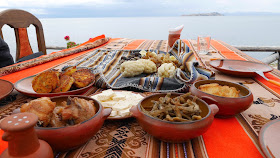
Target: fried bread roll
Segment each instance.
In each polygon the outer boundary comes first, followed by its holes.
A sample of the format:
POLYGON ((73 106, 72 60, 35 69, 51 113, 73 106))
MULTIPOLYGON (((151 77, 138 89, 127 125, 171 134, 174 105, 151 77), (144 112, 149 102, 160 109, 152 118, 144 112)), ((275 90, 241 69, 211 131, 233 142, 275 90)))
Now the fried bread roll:
POLYGON ((57 88, 52 91, 55 93, 64 92, 68 92, 66 91, 70 90, 71 87, 75 80, 74 79, 74 78, 64 74, 60 76, 60 79, 59 84, 57 88))
POLYGON ((32 81, 32 87, 35 92, 40 93, 49 93, 58 86, 59 82, 59 72, 55 70, 52 69, 41 73, 35 77, 32 81))
POLYGON ((86 87, 88 85, 95 79, 95 77, 93 73, 91 73, 91 70, 87 69, 82 69, 75 71, 72 75, 72 76, 75 80, 74 85, 78 88, 86 87))
POLYGON ((67 68, 63 74, 65 75, 72 76, 73 73, 77 71, 77 70, 76 66, 72 67, 67 68))
POLYGON ((49 123, 52 116, 52 113, 56 105, 56 103, 51 101, 50 98, 46 97, 41 97, 43 98, 40 98, 33 100, 28 103, 22 105, 20 111, 23 112, 28 112, 36 114, 38 117, 39 122, 41 122, 41 124, 39 125, 46 127, 49 123))

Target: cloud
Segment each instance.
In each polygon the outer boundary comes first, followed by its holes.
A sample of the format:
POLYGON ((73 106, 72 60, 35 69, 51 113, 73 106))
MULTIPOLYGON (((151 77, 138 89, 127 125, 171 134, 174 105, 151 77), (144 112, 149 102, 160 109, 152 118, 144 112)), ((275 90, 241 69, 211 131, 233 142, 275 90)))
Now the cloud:
POLYGON ((45 9, 31 9, 33 8, 27 10, 27 11, 33 14, 45 15, 48 14, 47 10, 45 9))
POLYGON ((75 6, 75 5, 79 6, 84 5, 82 6, 95 5, 103 4, 105 5, 114 4, 118 2, 117 0, 1 0, 0 5, 0 6, 5 7, 24 7, 28 8, 37 7, 41 8, 52 7, 60 7, 71 6, 75 6))
MULTIPOLYGON (((24 9, 24 10, 36 15, 47 15, 48 14, 47 9, 41 9, 31 8, 28 8, 24 9)), ((0 12, 8 9, 12 9, 10 8, 0 8, 0 12)))
POLYGON ((99 16, 103 17, 112 16, 110 17, 123 16, 179 16, 183 14, 201 13, 212 12, 230 13, 235 12, 280 12, 280 1, 278 0, 206 0, 189 1, 185 0, 0 0, 0 11, 4 9, 11 8, 23 9, 41 17, 95 17, 99 16))

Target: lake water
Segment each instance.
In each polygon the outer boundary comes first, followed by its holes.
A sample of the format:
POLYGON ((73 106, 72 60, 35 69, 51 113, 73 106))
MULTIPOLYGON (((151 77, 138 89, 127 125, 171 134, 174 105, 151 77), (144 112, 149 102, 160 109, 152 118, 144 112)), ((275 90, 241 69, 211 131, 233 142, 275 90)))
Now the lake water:
MULTIPOLYGON (((210 38, 221 40, 229 44, 239 46, 280 46, 280 16, 212 16, 208 17, 198 16, 182 16, 180 17, 139 17, 99 18, 53 18, 39 19, 42 23, 44 31, 46 43, 47 46, 66 46, 66 42, 63 38, 67 35, 70 35, 70 40, 79 43, 86 42, 89 38, 104 34, 109 37, 116 38, 120 37, 138 39, 152 39, 156 40, 163 39, 167 39, 168 35, 168 29, 184 24, 184 28, 181 35, 181 38, 186 39, 195 39, 200 35, 207 35, 212 37, 210 38)), ((14 31, 8 26, 4 26, 3 30, 4 38, 10 47, 12 55, 15 55, 15 44, 14 31)), ((30 35, 29 36, 33 50, 37 52, 37 46, 35 30, 33 26, 28 29, 30 35)), ((256 58, 260 59, 272 53, 260 53, 254 52, 248 54, 256 58)), ((49 53, 55 50, 48 50, 49 53)))

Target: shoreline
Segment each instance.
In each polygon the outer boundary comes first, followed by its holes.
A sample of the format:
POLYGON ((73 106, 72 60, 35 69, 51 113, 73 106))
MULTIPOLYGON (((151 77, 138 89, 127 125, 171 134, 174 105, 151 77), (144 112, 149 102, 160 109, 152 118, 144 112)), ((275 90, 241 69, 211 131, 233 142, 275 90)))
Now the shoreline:
POLYGON ((190 14, 180 15, 183 16, 224 16, 226 15, 216 12, 213 12, 209 13, 200 13, 190 14))

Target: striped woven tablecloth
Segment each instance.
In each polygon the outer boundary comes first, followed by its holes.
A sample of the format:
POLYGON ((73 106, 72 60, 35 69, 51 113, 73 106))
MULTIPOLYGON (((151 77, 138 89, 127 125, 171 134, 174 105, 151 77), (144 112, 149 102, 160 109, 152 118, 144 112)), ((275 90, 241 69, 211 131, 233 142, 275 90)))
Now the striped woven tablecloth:
MULTIPOLYGON (((264 156, 260 148, 258 141, 258 135, 262 126, 269 121, 280 117, 280 88, 268 82, 260 77, 252 78, 245 78, 231 77, 223 74, 209 67, 209 60, 212 58, 225 58, 260 62, 229 45, 221 41, 215 40, 211 40, 211 53, 207 55, 197 55, 196 40, 183 40, 194 52, 197 60, 201 65, 215 72, 215 79, 242 83, 250 89, 254 96, 254 104, 247 110, 232 118, 223 119, 215 118, 213 123, 207 132, 203 135, 183 143, 167 143, 156 139, 142 130, 142 129, 134 118, 119 120, 110 120, 106 121, 98 133, 84 145, 77 149, 62 153, 58 153, 56 157, 84 157, 88 158, 111 157, 132 157, 134 158, 139 157, 148 158, 160 157, 164 158, 167 157, 176 158, 174 157, 190 158, 195 157, 199 158, 210 157, 210 158, 229 157, 253 157, 255 158, 264 156)), ((124 50, 147 49, 157 49, 163 51, 167 50, 167 40, 140 40, 119 38, 117 39, 112 39, 106 44, 97 48, 99 49, 124 50)), ((21 104, 33 99, 14 92, 0 103, 0 120, 11 113, 14 109, 20 107, 21 104)), ((0 78, 15 82, 20 79, 40 72, 46 69, 46 66, 37 66, 23 71, 22 75, 18 76, 13 73, 0 78)), ((48 67, 60 69, 66 65, 73 65, 95 49, 90 49, 79 55, 61 62, 62 63, 56 63, 48 67)), ((265 74, 266 77, 280 82, 280 74, 278 70, 274 70, 265 74)), ((95 87, 93 87, 83 95, 90 95, 103 90, 95 87)))

